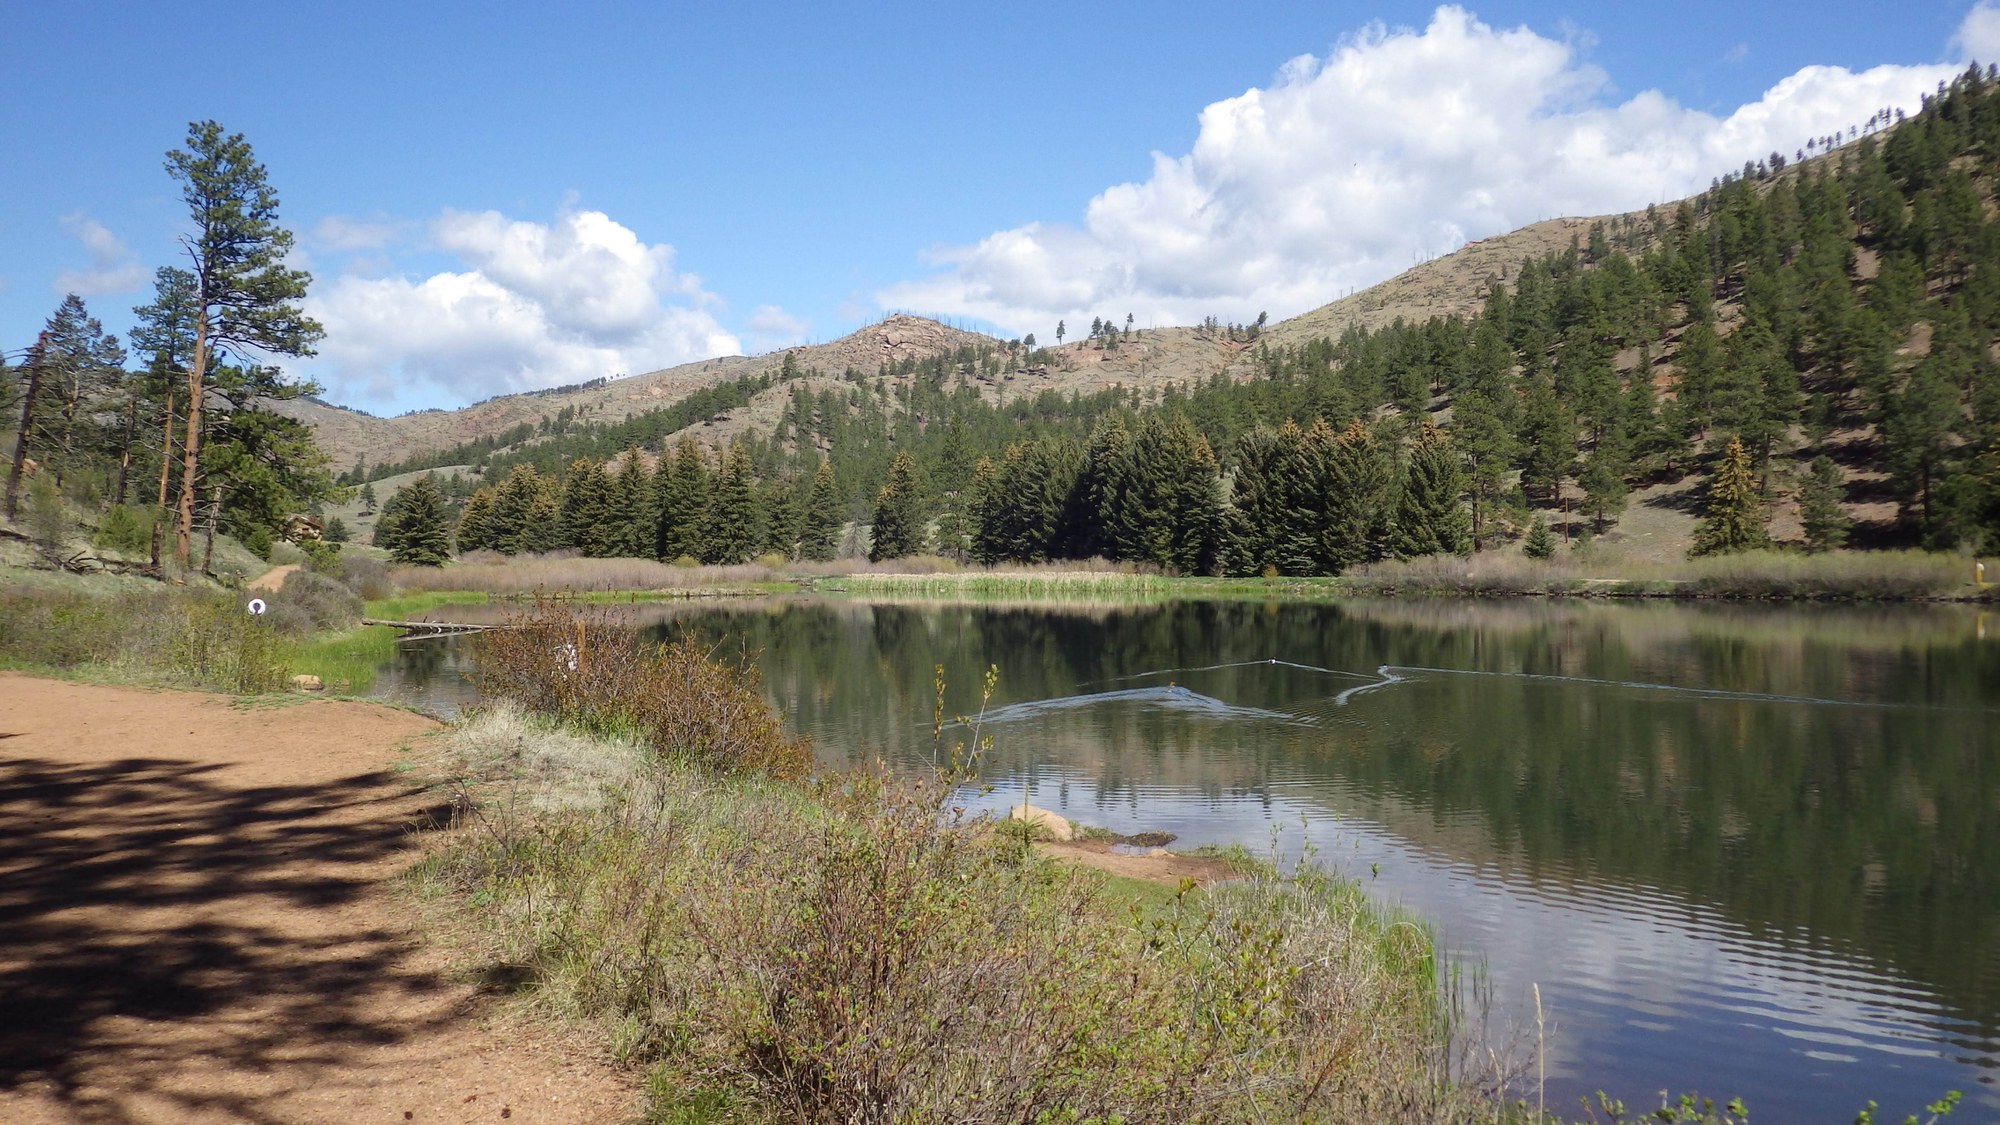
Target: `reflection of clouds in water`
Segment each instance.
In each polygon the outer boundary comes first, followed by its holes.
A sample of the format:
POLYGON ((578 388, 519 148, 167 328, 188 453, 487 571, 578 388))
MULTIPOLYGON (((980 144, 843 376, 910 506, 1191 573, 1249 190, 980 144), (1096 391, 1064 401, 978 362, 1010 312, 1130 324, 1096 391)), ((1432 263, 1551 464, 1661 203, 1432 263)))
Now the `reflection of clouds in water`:
MULTIPOLYGON (((1704 1094, 1768 1089, 1773 1074, 1805 1075, 1856 1106, 1883 1097, 1884 1070, 1943 1089, 1965 1087, 1963 1064, 1991 1066, 2000 1046, 1938 1004, 1925 986, 1798 933, 1762 938, 1710 908, 1655 887, 1581 880, 1571 872, 1530 873, 1461 859, 1405 840, 1376 819, 1384 811, 1395 821, 1413 813, 1341 784, 1294 783, 1261 790, 1200 793, 1163 785, 1106 792, 1095 777, 1070 765, 1020 763, 987 778, 989 790, 960 794, 969 807, 998 815, 1027 798, 1073 819, 1119 832, 1162 831, 1176 834, 1178 847, 1277 840, 1272 858, 1292 863, 1310 846, 1321 865, 1359 880, 1377 901, 1406 908, 1436 925, 1444 949, 1490 985, 1495 1002, 1487 1025, 1497 1043, 1533 1043, 1531 986, 1539 984, 1546 1013, 1551 1102, 1581 1097, 1620 1078, 1643 1088, 1620 1091, 1628 1100, 1700 1073, 1704 1094)), ((2000 1093, 1990 1089, 1967 1092, 1979 1104, 2000 1107, 2000 1093)))

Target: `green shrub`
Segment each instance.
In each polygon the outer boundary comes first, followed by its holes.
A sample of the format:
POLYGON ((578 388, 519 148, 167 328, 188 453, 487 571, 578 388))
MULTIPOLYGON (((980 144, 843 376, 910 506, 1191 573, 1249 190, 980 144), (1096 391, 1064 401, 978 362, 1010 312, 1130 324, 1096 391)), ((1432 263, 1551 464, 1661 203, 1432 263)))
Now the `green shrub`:
POLYGON ((121 504, 112 506, 101 519, 92 543, 99 549, 131 555, 145 554, 149 549, 153 520, 150 510, 121 504))
POLYGON ((175 599, 171 609, 163 651, 164 665, 191 683, 245 695, 284 688, 289 675, 282 638, 273 622, 249 614, 235 594, 213 594, 175 599))

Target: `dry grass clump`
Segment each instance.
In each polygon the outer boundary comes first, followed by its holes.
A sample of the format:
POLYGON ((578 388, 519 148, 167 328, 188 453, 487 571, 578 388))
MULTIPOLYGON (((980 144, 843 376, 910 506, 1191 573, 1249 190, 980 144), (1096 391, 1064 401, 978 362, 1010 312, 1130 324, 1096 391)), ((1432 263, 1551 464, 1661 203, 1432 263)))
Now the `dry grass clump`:
POLYGON ((1510 552, 1461 557, 1437 556, 1380 562, 1358 568, 1342 578, 1343 585, 1357 592, 1469 595, 1580 595, 1822 600, 1901 601, 1953 597, 1969 593, 1973 562, 1953 556, 1914 551, 1838 552, 1812 555, 1775 549, 1705 557, 1669 565, 1567 558, 1540 561, 1510 552))
POLYGON ((479 684, 485 698, 514 700, 530 712, 594 731, 637 735, 661 756, 679 758, 713 769, 801 777, 811 766, 810 744, 788 736, 759 693, 755 667, 718 661, 710 648, 688 639, 668 644, 645 641, 629 626, 618 625, 602 612, 579 612, 561 602, 543 601, 502 628, 479 636, 479 684))
POLYGON ((1776 551, 1760 551, 1700 558, 1686 563, 1686 574, 1695 590, 1706 595, 1748 598, 1783 598, 1885 600, 1916 600, 1954 595, 1973 583, 1973 560, 1914 550, 1897 551, 1837 552, 1811 555, 1776 551))
POLYGON ((500 596, 552 591, 584 592, 667 591, 718 586, 738 586, 783 580, 781 572, 760 564, 689 567, 637 558, 587 558, 565 553, 507 556, 490 551, 473 552, 447 567, 397 567, 391 573, 398 588, 406 592, 434 590, 469 590, 500 596))

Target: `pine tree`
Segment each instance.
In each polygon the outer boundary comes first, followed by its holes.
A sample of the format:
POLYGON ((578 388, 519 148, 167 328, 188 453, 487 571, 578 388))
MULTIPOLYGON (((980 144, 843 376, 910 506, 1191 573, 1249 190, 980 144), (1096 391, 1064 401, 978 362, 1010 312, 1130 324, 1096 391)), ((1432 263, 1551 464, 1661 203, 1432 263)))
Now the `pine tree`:
POLYGON ((654 482, 658 523, 656 538, 657 557, 664 561, 700 557, 703 551, 703 536, 707 521, 711 490, 710 476, 706 456, 690 436, 682 435, 671 461, 663 456, 655 472, 654 482))
POLYGON ((1468 514, 1462 497, 1465 487, 1462 459, 1446 434, 1426 418, 1413 445, 1398 503, 1393 535, 1394 553, 1402 559, 1442 553, 1470 554, 1471 542, 1468 514))
POLYGON ((762 528, 752 465, 746 447, 739 442, 730 449, 716 478, 698 557, 707 564, 733 565, 748 561, 762 541, 762 528))
POLYGON ((822 458, 815 473, 806 502, 800 539, 799 558, 809 561, 829 561, 837 556, 839 531, 845 522, 845 513, 838 496, 833 469, 829 461, 822 458))
POLYGON ((1522 486, 1535 495, 1551 501, 1558 495, 1563 478, 1573 470, 1576 454, 1575 413, 1561 401, 1546 378, 1535 378, 1527 394, 1522 421, 1523 433, 1522 486))
POLYGON ((1838 548, 1846 542, 1852 522, 1843 508, 1845 488, 1838 468, 1829 456, 1820 455, 1812 462, 1799 493, 1800 515, 1807 549, 1815 553, 1838 548))
POLYGON ((1697 526, 1691 555, 1695 556, 1735 552, 1752 549, 1766 542, 1764 505, 1758 492, 1749 454, 1739 439, 1732 438, 1712 477, 1708 491, 1705 519, 1697 526))
POLYGON ((360 487, 358 496, 362 513, 366 514, 375 510, 377 502, 377 495, 371 483, 364 482, 360 487))
POLYGON ((873 516, 869 559, 874 562, 917 554, 923 550, 925 538, 915 477, 916 468, 914 458, 906 451, 901 451, 893 459, 884 485, 878 494, 873 516))

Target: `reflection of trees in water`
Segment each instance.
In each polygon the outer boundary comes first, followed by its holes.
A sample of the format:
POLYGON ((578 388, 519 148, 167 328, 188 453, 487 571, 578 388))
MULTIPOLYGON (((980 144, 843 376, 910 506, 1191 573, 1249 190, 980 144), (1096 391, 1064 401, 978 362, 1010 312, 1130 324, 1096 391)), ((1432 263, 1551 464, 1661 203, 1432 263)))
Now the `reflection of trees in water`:
POLYGON ((394 671, 400 681, 421 691, 438 685, 448 677, 448 682, 456 684, 460 679, 460 640, 456 638, 431 638, 411 643, 400 643, 394 648, 394 671))
MULTIPOLYGON (((1545 880, 1619 882, 1711 904, 1762 937, 1845 947, 1926 981, 1991 1033, 2000 1022, 2000 758, 2000 724, 1987 702, 2000 696, 2000 646, 1980 645, 1969 629, 1907 629, 1879 611, 1781 610, 1665 606, 1495 607, 1489 628, 1478 604, 1329 606, 1205 603, 1065 613, 1054 609, 810 603, 722 611, 693 619, 702 635, 741 637, 760 657, 768 692, 797 729, 819 735, 833 750, 911 762, 929 758, 932 666, 943 664, 953 713, 972 708, 987 665, 999 666, 999 705, 1170 681, 1239 706, 1295 712, 1314 725, 1214 719, 1115 703, 997 728, 996 770, 1054 763, 1086 775, 1111 796, 1157 785, 1237 800, 1260 798, 1280 778, 1329 800, 1374 799, 1393 830, 1458 858, 1545 880), (1106 682, 1144 672, 1275 659, 1368 675, 1381 664, 1570 677, 1835 699, 1906 700, 1928 706, 1833 706, 1521 678, 1422 673, 1336 708, 1332 695, 1361 681, 1265 664, 1106 682)), ((1914 610, 1932 624, 1957 619, 1914 610)))

